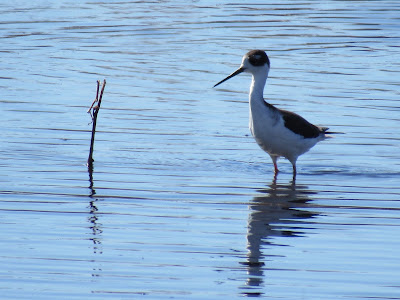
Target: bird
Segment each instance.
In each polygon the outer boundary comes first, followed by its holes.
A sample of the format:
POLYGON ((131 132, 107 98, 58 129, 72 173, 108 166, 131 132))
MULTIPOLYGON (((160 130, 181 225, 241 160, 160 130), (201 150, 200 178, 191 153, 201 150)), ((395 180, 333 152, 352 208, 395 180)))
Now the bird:
POLYGON ((312 124, 298 114, 278 108, 266 101, 263 96, 265 84, 270 70, 270 60, 267 54, 264 50, 251 50, 243 56, 241 64, 238 69, 221 81, 214 85, 215 87, 237 75, 243 73, 250 73, 252 77, 249 94, 249 127, 252 135, 259 146, 271 157, 274 167, 274 177, 275 181, 279 171, 277 162, 280 157, 284 157, 291 162, 293 169, 293 182, 295 181, 297 172, 296 164, 298 157, 308 151, 319 142, 329 137, 328 134, 335 132, 329 132, 327 127, 320 127, 312 124))

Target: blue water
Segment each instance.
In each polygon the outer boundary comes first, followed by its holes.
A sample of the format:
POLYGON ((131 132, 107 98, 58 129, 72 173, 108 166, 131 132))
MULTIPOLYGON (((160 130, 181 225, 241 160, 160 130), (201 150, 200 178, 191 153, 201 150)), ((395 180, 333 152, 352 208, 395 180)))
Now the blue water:
POLYGON ((0 138, 0 291, 3 299, 224 299, 255 297, 277 299, 400 299, 400 241, 400 161, 398 72, 400 68, 400 3, 396 1, 257 1, 249 2, 175 1, 147 2, 121 1, 89 2, 3 1, 0 5, 0 104, 2 133, 0 138), (235 70, 248 49, 266 49, 271 60, 271 69, 264 97, 280 108, 295 111, 313 123, 345 133, 319 144, 299 159, 296 185, 291 185, 291 164, 284 160, 279 161, 281 172, 274 183, 271 159, 260 150, 249 134, 247 95, 251 78, 244 73, 213 89, 213 85, 235 70), (108 80, 97 125, 93 172, 90 177, 86 164, 90 141, 91 119, 86 112, 95 97, 96 80, 108 80))

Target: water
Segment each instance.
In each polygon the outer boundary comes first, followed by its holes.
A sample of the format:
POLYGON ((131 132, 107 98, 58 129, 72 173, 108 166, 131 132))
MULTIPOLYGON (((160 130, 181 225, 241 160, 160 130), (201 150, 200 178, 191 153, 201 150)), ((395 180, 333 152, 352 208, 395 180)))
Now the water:
POLYGON ((256 1, 252 2, 172 1, 153 2, 105 1, 78 3, 74 1, 3 1, 0 5, 1 66, 0 81, 1 133, 0 140, 0 288, 2 299, 228 299, 248 297, 277 299, 400 299, 400 259, 399 116, 400 107, 398 86, 400 22, 398 1, 256 1), (295 111, 314 123, 346 133, 321 143, 299 159, 297 185, 291 185, 291 164, 280 160, 281 173, 274 184, 272 163, 249 136, 247 95, 250 77, 242 74, 214 89, 213 85, 237 68, 244 53, 255 48, 268 49, 272 67, 265 94, 267 100, 279 107, 295 111), (90 117, 85 113, 95 96, 96 80, 107 80, 96 138, 92 183, 85 165, 90 141, 90 117))

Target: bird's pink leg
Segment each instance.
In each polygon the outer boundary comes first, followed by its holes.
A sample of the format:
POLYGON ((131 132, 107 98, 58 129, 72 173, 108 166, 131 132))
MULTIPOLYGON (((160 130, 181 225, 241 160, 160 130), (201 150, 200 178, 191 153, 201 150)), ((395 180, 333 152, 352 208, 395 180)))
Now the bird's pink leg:
POLYGON ((274 173, 276 177, 279 172, 278 166, 277 165, 277 161, 278 157, 276 156, 271 156, 271 158, 273 162, 274 168, 274 173))
POLYGON ((276 176, 279 172, 279 171, 276 161, 274 161, 274 172, 276 176))

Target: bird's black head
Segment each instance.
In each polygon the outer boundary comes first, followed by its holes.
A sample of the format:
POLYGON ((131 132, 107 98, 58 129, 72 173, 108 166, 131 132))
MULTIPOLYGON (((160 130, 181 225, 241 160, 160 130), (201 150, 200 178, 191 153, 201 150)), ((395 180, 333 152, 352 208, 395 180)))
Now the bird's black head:
POLYGON ((215 87, 229 79, 243 72, 246 72, 254 74, 262 74, 261 71, 266 76, 268 76, 270 66, 270 62, 268 57, 264 50, 251 50, 247 54, 243 56, 242 63, 239 69, 238 69, 227 77, 213 86, 215 87))
POLYGON ((264 66, 266 63, 270 68, 270 61, 265 51, 261 50, 251 50, 245 55, 248 57, 248 61, 249 61, 251 65, 256 66, 264 66))

